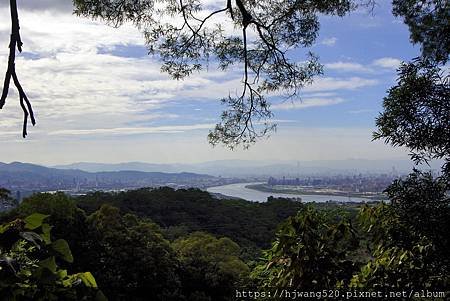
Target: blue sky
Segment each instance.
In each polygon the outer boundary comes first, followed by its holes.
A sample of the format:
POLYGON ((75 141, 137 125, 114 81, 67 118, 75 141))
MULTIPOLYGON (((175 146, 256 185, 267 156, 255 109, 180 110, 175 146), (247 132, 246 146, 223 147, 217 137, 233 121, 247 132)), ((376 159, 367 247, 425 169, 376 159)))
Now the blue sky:
MULTIPOLYGON (((260 142, 247 151, 230 151, 222 147, 210 148, 206 138, 208 132, 218 120, 221 111, 220 98, 239 88, 240 73, 235 70, 224 73, 211 68, 178 83, 159 72, 159 61, 148 56, 141 33, 129 24, 116 30, 101 23, 79 18, 71 14, 69 1, 37 1, 23 0, 20 14, 25 53, 18 57, 17 70, 37 112, 38 126, 29 129, 29 138, 22 140, 20 134, 22 116, 13 91, 0 115, 0 161, 23 161, 47 164, 56 164, 83 161, 112 162, 138 161, 155 162, 196 162, 221 159, 252 159, 325 160, 357 158, 370 159, 407 158, 407 151, 389 147, 380 142, 371 142, 371 134, 386 91, 395 81, 395 70, 401 60, 408 60, 418 55, 418 49, 410 44, 407 27, 391 15, 389 1, 379 1, 372 14, 366 11, 356 11, 345 17, 322 17, 320 35, 311 50, 317 54, 325 68, 325 74, 304 90, 300 101, 285 102, 275 98, 272 106, 279 129, 268 139, 260 142)), ((0 70, 6 69, 9 28, 7 8, 2 4, 0 8, 0 53, 0 70)), ((301 62, 305 49, 290 54, 301 62)))

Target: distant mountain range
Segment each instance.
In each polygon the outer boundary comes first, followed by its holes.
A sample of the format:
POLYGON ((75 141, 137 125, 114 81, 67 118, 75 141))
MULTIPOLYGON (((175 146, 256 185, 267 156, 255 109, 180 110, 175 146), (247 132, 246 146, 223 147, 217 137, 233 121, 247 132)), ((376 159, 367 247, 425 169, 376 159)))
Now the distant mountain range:
MULTIPOLYGON (((257 177, 280 176, 315 175, 345 174, 366 173, 409 173, 413 167, 413 162, 406 160, 369 160, 356 159, 352 160, 292 161, 270 161, 230 160, 214 161, 192 164, 158 164, 139 162, 132 162, 112 164, 83 162, 66 165, 53 166, 60 169, 78 169, 91 172, 131 170, 147 172, 189 172, 227 177, 257 177)), ((439 163, 434 163, 431 167, 425 166, 425 169, 432 169, 439 170, 439 163)))
POLYGON ((16 162, 7 164, 5 163, 0 163, 0 187, 4 187, 13 190, 34 190, 38 191, 55 190, 74 190, 93 189, 97 188, 102 189, 116 189, 151 186, 159 186, 164 185, 178 187, 182 186, 191 187, 203 187, 210 186, 214 184, 220 185, 223 181, 212 176, 203 174, 187 173, 188 172, 178 173, 150 172, 127 170, 118 171, 90 172, 77 169, 64 169, 50 168, 38 165, 16 162))
MULTIPOLYGON (((227 160, 225 161, 214 161, 195 164, 156 164, 137 162, 133 162, 114 164, 90 163, 77 163, 50 167, 18 162, 8 163, 0 163, 0 186, 15 191, 43 191, 58 190, 83 191, 97 189, 103 190, 118 189, 124 189, 153 186, 196 187, 204 188, 238 182, 242 179, 249 181, 264 180, 271 176, 276 177, 327 176, 339 174, 374 173, 388 173, 392 175, 406 174, 411 171, 413 166, 410 161, 366 160, 318 161, 307 162, 303 161, 274 161, 270 162, 262 161, 227 160)), ((435 163, 431 168, 439 171, 439 164, 435 163)))

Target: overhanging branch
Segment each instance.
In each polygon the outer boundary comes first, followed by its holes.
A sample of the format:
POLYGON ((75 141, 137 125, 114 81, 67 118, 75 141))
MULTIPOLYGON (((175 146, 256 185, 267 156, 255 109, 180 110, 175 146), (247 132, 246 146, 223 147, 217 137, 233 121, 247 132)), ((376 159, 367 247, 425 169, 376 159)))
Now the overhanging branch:
POLYGON ((14 84, 18 90, 20 105, 23 111, 24 115, 22 134, 24 138, 27 136, 27 127, 28 119, 29 117, 33 126, 36 124, 32 107, 30 102, 22 86, 21 85, 15 70, 16 48, 21 53, 23 44, 21 40, 17 4, 17 0, 10 0, 11 24, 12 24, 11 31, 9 49, 9 55, 8 64, 3 87, 2 94, 0 100, 0 110, 5 105, 9 90, 11 79, 12 78, 14 84))

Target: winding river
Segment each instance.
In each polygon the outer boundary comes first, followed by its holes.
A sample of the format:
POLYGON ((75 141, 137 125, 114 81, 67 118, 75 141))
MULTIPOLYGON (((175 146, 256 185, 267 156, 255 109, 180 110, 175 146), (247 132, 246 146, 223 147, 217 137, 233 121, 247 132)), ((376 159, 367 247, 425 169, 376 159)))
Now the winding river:
POLYGON ((322 195, 290 194, 276 193, 264 192, 246 188, 246 186, 256 184, 262 184, 260 183, 238 183, 236 184, 232 184, 220 186, 212 187, 208 188, 207 191, 213 193, 218 193, 227 196, 244 199, 249 201, 258 202, 266 202, 268 197, 273 196, 273 197, 296 198, 300 198, 304 202, 325 202, 329 201, 344 202, 368 202, 373 200, 364 198, 354 197, 349 197, 329 195, 322 195))

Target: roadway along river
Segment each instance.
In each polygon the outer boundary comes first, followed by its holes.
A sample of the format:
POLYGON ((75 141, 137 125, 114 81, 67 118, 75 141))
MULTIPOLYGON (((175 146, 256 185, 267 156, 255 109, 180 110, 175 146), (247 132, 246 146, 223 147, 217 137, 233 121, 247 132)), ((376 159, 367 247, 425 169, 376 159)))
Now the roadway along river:
POLYGON ((263 192, 247 188, 244 186, 255 184, 262 184, 260 183, 238 183, 236 184, 232 184, 220 186, 212 187, 208 188, 207 191, 213 193, 219 193, 223 195, 244 199, 249 201, 260 202, 266 202, 269 196, 277 197, 292 198, 301 198, 303 202, 325 202, 330 200, 340 202, 365 202, 372 201, 369 199, 354 197, 350 197, 327 195, 317 195, 289 194, 277 193, 263 192))

